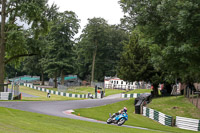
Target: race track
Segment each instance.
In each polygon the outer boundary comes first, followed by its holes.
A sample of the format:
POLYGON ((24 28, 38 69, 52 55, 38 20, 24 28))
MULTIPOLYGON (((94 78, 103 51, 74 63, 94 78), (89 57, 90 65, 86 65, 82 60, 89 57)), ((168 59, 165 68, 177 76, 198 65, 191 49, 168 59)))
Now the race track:
MULTIPOLYGON (((87 108, 105 105, 110 104, 121 101, 126 100, 128 99, 117 98, 119 97, 119 94, 116 95, 107 97, 108 98, 100 99, 94 99, 78 100, 60 101, 15 101, 17 102, 9 101, 1 101, 0 103, 0 107, 12 108, 15 109, 32 112, 49 115, 55 116, 81 120, 106 124, 106 122, 96 120, 88 118, 78 116, 68 113, 66 113, 66 110, 71 110, 81 108, 87 108)), ((152 130, 150 129, 144 128, 131 126, 123 125, 125 127, 141 129, 146 130, 152 130)), ((104 114, 107 115, 109 114, 104 114)))

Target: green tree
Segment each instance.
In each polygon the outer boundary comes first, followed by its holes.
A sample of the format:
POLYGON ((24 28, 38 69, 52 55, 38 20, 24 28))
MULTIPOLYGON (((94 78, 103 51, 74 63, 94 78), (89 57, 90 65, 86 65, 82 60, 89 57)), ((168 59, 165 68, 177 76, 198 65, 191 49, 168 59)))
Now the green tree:
POLYGON ((118 63, 120 60, 121 54, 123 50, 123 43, 126 41, 128 41, 129 33, 123 29, 118 25, 113 25, 109 26, 108 34, 109 42, 105 49, 105 56, 102 58, 105 60, 103 64, 105 69, 104 71, 105 71, 103 76, 115 76, 117 73, 117 67, 118 63))
POLYGON ((102 81, 104 80, 104 76, 115 76, 116 72, 117 64, 120 59, 120 55, 123 47, 122 42, 128 38, 128 33, 124 30, 118 25, 108 25, 106 21, 102 18, 94 18, 90 20, 89 19, 89 23, 84 30, 84 31, 79 41, 75 46, 76 56, 77 54, 76 67, 78 68, 76 73, 78 74, 80 78, 85 80, 92 81, 91 78, 92 72, 94 72, 94 79, 92 80, 102 81), (96 50, 96 45, 92 42, 96 39, 98 43, 98 46, 96 50), (95 63, 93 59, 93 58, 96 54, 95 59, 95 63))
MULTIPOLYGON (((80 41, 77 47, 78 50, 84 52, 82 55, 78 55, 79 62, 81 59, 83 64, 82 66, 85 67, 87 67, 86 70, 89 66, 89 70, 91 70, 91 82, 95 81, 94 80, 95 72, 96 71, 95 68, 96 61, 101 62, 100 57, 104 55, 104 49, 108 42, 108 31, 107 33, 108 26, 107 22, 102 18, 95 18, 91 19, 88 19, 89 22, 88 23, 83 31, 83 32, 80 38, 80 41)), ((99 74, 98 72, 97 74, 99 74)), ((80 62, 79 63, 80 65, 80 62)))
MULTIPOLYGON (((32 54, 27 52, 24 47, 26 43, 25 38, 26 35, 24 34, 23 25, 19 25, 16 20, 24 22, 32 26, 30 26, 33 30, 36 36, 36 38, 39 34, 44 33, 48 32, 48 23, 45 17, 45 11, 47 8, 47 0, 39 0, 41 1, 35 0, 30 1, 28 0, 20 1, 12 0, 6 1, 8 0, 2 0, 0 4, 1 6, 1 25, 0 52, 0 83, 4 83, 5 69, 5 64, 6 64, 10 61, 23 56, 28 56, 32 54)), ((0 91, 2 91, 1 87, 0 91)))
POLYGON ((54 75, 55 82, 55 86, 53 87, 57 88, 57 77, 60 73, 62 78, 61 82, 63 85, 64 81, 64 75, 67 71, 67 73, 72 73, 73 71, 73 58, 74 54, 72 49, 74 44, 73 37, 78 31, 79 25, 79 21, 75 13, 71 11, 66 11, 62 13, 58 13, 57 18, 53 23, 52 26, 51 30, 48 36, 47 35, 48 45, 46 48, 45 55, 45 57, 40 60, 43 65, 44 63, 44 67, 47 74, 48 72, 49 77, 51 77, 54 75))
POLYGON ((150 82, 153 84, 154 88, 154 93, 156 97, 158 94, 158 86, 161 81, 161 73, 155 70, 151 62, 150 61, 151 54, 148 46, 143 44, 141 35, 137 32, 135 30, 132 34, 128 43, 125 43, 119 64, 118 73, 118 77, 126 81, 132 82, 135 81, 141 81, 150 82))
POLYGON ((140 1, 134 0, 121 0, 120 4, 122 7, 124 12, 129 14, 129 16, 137 26, 139 26, 141 31, 145 34, 145 40, 148 40, 151 52, 151 60, 153 63, 155 68, 164 71, 168 73, 168 76, 165 78, 172 78, 168 80, 177 78, 184 82, 194 82, 200 80, 200 67, 199 69, 200 64, 199 59, 200 61, 200 44, 199 46, 200 38, 199 40, 200 32, 199 33, 200 25, 200 12, 199 14, 200 6, 200 1, 184 0, 158 0, 148 1, 144 0, 140 1))

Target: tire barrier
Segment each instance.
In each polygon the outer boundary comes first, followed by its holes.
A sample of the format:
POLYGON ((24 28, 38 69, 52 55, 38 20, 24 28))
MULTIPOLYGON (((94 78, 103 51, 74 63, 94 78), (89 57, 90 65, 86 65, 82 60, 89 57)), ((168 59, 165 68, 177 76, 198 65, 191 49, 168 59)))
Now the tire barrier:
POLYGON ((132 94, 121 94, 121 98, 136 98, 140 96, 140 95, 144 93, 134 93, 132 94))
POLYGON ((162 124, 163 125, 169 126, 173 126, 173 117, 157 111, 150 108, 144 107, 143 105, 143 116, 145 116, 158 122, 162 124))
POLYGON ((152 101, 152 97, 150 93, 141 93, 143 94, 139 94, 141 95, 136 98, 135 99, 134 103, 135 107, 135 113, 138 114, 142 114, 142 107, 147 104, 150 103, 151 99, 152 101))
POLYGON ((13 98, 12 93, 8 92, 0 92, 0 100, 12 100, 13 98))
POLYGON ((196 119, 187 118, 183 117, 176 116, 176 126, 179 128, 183 129, 196 131, 200 131, 200 120, 196 119))
POLYGON ((75 98, 88 98, 88 95, 86 94, 74 94, 61 92, 50 90, 45 88, 41 88, 36 86, 31 85, 33 84, 23 83, 21 83, 19 84, 33 89, 41 91, 52 94, 63 96, 75 98))

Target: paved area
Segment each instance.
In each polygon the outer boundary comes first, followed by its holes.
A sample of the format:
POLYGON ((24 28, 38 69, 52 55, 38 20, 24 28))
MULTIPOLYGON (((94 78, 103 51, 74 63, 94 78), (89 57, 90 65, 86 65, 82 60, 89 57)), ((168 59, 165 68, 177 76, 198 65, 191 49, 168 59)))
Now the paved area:
POLYGON ((115 95, 110 95, 106 97, 102 98, 105 99, 112 99, 121 98, 121 94, 113 94, 115 95))
POLYGON ((62 101, 26 101, 8 102, 0 102, 0 106, 3 107, 11 108, 16 109, 33 112, 50 115, 62 117, 67 117, 63 112, 63 111, 72 109, 85 108, 93 107, 98 106, 109 104, 121 101, 127 99, 86 99, 88 100, 84 100, 62 101))

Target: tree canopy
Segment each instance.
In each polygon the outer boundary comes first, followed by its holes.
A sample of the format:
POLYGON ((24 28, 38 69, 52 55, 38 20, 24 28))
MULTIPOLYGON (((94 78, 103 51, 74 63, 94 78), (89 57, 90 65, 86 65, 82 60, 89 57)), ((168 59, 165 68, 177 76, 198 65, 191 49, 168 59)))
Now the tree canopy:
POLYGON ((24 25, 18 23, 20 22, 24 22, 29 25, 33 31, 36 38, 40 34, 42 34, 47 33, 48 29, 48 22, 46 18, 47 14, 46 13, 47 7, 48 9, 47 0, 30 0, 32 1, 27 0, 21 1, 12 0, 6 1, 8 0, 2 0, 0 4, 1 6, 1 29, 0 50, 0 83, 4 83, 5 65, 7 63, 20 57, 32 55, 32 54, 31 52, 30 54, 26 48, 27 41, 26 43, 26 32, 24 29, 24 25))
POLYGON ((151 53, 151 61, 153 62, 154 68, 163 71, 168 72, 168 76, 174 79, 177 78, 182 82, 199 81, 199 76, 200 63, 199 61, 200 57, 199 53, 200 47, 199 42, 200 15, 199 11, 200 7, 200 1, 182 0, 183 1, 176 0, 172 0, 168 1, 164 0, 158 0, 148 1, 144 0, 140 1, 134 0, 121 0, 120 4, 124 12, 128 14, 128 17, 132 19, 131 23, 132 22, 145 34, 144 38, 148 43, 151 53))
POLYGON ((125 31, 120 27, 116 25, 110 25, 102 18, 93 18, 88 20, 88 23, 84 29, 83 32, 80 37, 80 41, 78 42, 76 46, 77 58, 77 62, 78 72, 77 72, 82 79, 86 79, 90 81, 95 81, 93 80, 102 81, 104 80, 104 76, 108 75, 111 76, 115 76, 116 74, 117 61, 119 61, 121 50, 122 52, 122 42, 127 39, 127 35, 125 31))
POLYGON ((150 60, 151 54, 148 45, 143 44, 142 39, 143 38, 142 33, 140 33, 136 30, 135 29, 132 33, 128 42, 124 43, 124 47, 121 56, 118 69, 118 74, 117 72, 118 77, 126 81, 132 82, 135 81, 142 81, 149 82, 154 85, 155 95, 159 94, 158 93, 158 89, 157 91, 158 84, 162 82, 162 77, 161 72, 154 69, 152 62, 150 60))
POLYGON ((56 81, 57 77, 60 73, 64 81, 64 73, 72 74, 73 70, 73 62, 74 64, 73 58, 74 54, 72 49, 74 44, 73 37, 78 31, 79 25, 79 21, 75 13, 71 11, 64 11, 66 12, 58 13, 57 15, 57 19, 53 22, 51 30, 48 35, 47 37, 48 43, 46 48, 45 49, 45 54, 44 58, 41 59, 41 61, 44 65, 44 70, 45 68, 46 73, 48 73, 49 77, 53 77, 53 74, 56 81))

